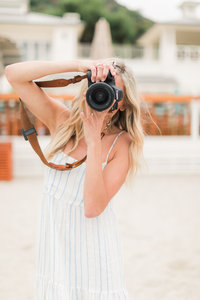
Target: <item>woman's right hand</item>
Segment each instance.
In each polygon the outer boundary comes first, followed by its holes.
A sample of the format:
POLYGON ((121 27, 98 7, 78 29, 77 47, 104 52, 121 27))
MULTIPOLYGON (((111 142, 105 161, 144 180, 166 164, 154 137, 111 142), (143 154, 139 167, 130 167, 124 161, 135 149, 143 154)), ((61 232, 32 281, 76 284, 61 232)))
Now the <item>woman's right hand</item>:
POLYGON ((105 81, 107 77, 109 70, 114 77, 116 74, 116 72, 114 66, 110 63, 106 62, 102 59, 103 60, 83 60, 80 65, 80 71, 84 73, 87 73, 88 70, 91 70, 91 81, 94 82, 105 81))

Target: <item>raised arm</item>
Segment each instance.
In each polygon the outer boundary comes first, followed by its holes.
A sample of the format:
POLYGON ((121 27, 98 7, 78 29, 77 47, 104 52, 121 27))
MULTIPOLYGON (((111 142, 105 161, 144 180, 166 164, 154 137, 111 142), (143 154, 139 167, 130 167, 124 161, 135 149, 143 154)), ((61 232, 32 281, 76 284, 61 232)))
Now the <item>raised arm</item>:
POLYGON ((66 119, 69 115, 69 111, 64 104, 48 96, 46 92, 39 87, 33 81, 39 78, 52 74, 68 72, 86 72, 90 68, 90 64, 92 64, 92 61, 69 60, 67 61, 33 61, 21 62, 9 65, 5 69, 5 73, 8 80, 18 95, 26 105, 29 110, 40 120, 47 126, 50 131, 51 135, 53 135, 58 123, 62 122, 61 118, 66 119))

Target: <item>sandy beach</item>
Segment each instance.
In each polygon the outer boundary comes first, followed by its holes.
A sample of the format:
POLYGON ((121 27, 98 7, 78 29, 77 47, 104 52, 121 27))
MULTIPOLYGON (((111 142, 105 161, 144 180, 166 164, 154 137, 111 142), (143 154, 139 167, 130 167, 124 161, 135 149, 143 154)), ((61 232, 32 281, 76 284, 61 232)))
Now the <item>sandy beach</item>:
MULTIPOLYGON (((200 300, 200 192, 199 188, 200 176, 196 175, 139 175, 130 189, 124 186, 115 197, 115 209, 119 222, 119 226, 124 250, 125 272, 127 286, 132 300, 200 300)), ((0 254, 0 300, 35 300, 35 276, 36 242, 38 234, 38 225, 43 177, 25 178, 17 178, 10 182, 0 182, 1 195, 0 200, 0 233, 1 237, 0 254)))

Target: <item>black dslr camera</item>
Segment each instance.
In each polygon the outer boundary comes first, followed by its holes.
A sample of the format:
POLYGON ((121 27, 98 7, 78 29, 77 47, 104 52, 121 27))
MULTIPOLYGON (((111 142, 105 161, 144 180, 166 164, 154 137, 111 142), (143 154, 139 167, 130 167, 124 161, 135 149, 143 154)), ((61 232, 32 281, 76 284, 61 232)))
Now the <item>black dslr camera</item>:
POLYGON ((122 100, 123 94, 123 93, 121 89, 116 87, 115 84, 115 80, 109 70, 109 72, 107 77, 105 81, 103 82, 92 82, 91 79, 91 71, 87 71, 88 85, 88 89, 86 93, 86 100, 89 106, 95 110, 97 111, 101 111, 105 110, 109 107, 111 106, 114 101, 115 98, 117 100, 116 101, 109 111, 110 112, 118 108, 118 101, 122 100))

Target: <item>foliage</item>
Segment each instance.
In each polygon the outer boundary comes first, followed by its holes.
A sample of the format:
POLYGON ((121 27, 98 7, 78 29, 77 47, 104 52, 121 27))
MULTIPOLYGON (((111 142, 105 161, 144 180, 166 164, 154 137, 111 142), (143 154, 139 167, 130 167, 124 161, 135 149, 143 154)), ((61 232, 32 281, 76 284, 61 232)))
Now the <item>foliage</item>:
POLYGON ((114 0, 42 0, 31 0, 30 3, 31 10, 34 11, 60 16, 67 12, 75 12, 79 13, 81 18, 85 23, 85 28, 81 38, 81 42, 90 43, 92 40, 96 23, 100 17, 104 17, 108 21, 110 25, 113 43, 130 44, 134 44, 139 36, 143 34, 153 23, 152 21, 144 17, 137 11, 130 10, 123 6, 119 4, 114 0))

